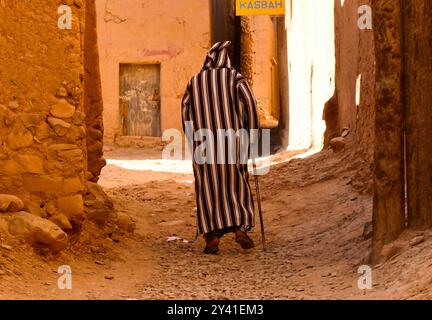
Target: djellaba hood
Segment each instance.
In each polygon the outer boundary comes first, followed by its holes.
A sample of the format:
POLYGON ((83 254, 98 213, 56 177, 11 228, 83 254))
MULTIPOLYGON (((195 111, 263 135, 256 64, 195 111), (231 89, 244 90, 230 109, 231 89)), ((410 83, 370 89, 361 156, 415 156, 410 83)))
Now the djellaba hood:
POLYGON ((216 42, 208 52, 204 62, 203 69, 226 68, 230 68, 232 67, 227 48, 231 45, 231 41, 226 41, 222 42, 216 42))

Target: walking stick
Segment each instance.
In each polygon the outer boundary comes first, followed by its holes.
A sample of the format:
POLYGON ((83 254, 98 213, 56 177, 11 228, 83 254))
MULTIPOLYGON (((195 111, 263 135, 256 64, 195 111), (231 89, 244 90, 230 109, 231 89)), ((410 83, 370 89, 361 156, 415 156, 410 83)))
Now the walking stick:
POLYGON ((253 171, 255 180, 256 190, 256 196, 258 205, 259 215, 261 230, 261 237, 262 241, 263 251, 266 251, 266 244, 264 227, 262 210, 259 183, 258 175, 256 174, 257 172, 256 164, 255 162, 255 158, 253 158, 253 171))

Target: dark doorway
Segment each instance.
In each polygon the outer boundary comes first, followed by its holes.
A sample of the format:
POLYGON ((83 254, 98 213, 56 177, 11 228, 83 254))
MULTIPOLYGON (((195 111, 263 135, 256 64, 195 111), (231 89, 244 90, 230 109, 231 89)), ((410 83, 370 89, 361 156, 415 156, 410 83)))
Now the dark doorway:
POLYGON ((232 45, 230 49, 230 54, 234 67, 238 70, 240 70, 241 49, 241 17, 236 17, 235 8, 235 0, 211 0, 211 38, 212 44, 221 41, 231 41, 232 45))

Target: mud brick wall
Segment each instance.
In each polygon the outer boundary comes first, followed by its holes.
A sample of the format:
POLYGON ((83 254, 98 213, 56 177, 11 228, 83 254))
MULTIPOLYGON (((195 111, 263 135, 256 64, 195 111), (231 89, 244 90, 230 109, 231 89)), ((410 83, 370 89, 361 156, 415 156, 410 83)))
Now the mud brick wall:
POLYGON ((248 80, 251 85, 257 99, 261 126, 268 128, 274 128, 278 125, 280 105, 278 87, 279 80, 278 76, 279 72, 277 64, 278 55, 277 50, 277 37, 276 20, 266 16, 244 16, 241 18, 242 28, 242 47, 241 71, 248 80))
POLYGON ((409 227, 424 229, 432 227, 432 145, 430 141, 432 134, 432 89, 432 2, 425 0, 418 0, 403 3, 402 9, 404 38, 404 91, 406 138, 406 159, 409 227))
POLYGON ((334 135, 328 138, 340 135, 343 128, 348 128, 351 132, 346 142, 364 146, 364 154, 361 156, 371 163, 373 156, 373 152, 374 136, 375 103, 374 99, 375 77, 375 71, 374 38, 372 29, 361 30, 358 26, 357 22, 360 16, 358 12, 359 7, 365 5, 372 7, 372 0, 350 0, 343 3, 335 0, 335 34, 336 56, 336 95, 337 101, 336 124, 334 135))
POLYGON ((374 33, 376 49, 376 84, 375 95, 376 99, 375 124, 374 167, 374 190, 372 260, 375 264, 379 259, 384 246, 397 239, 405 227, 405 219, 404 160, 405 156, 404 139, 404 99, 402 91, 404 86, 403 77, 403 40, 404 34, 402 26, 402 16, 401 3, 382 0, 377 0, 373 2, 374 22, 374 33))
POLYGON ((86 136, 83 97, 84 61, 83 56, 85 7, 83 1, 49 1, 28 0, 24 1, 0 1, 0 20, 2 24, 0 33, 0 193, 16 195, 24 201, 27 210, 36 215, 47 218, 59 212, 64 213, 74 225, 79 223, 83 217, 83 194, 86 183, 86 136), (61 30, 57 23, 60 16, 57 11, 61 4, 69 4, 73 14, 72 30, 61 30))
POLYGON ((101 173, 101 169, 105 166, 106 162, 103 156, 103 137, 104 133, 103 118, 103 107, 101 81, 100 74, 98 44, 97 39, 96 6, 94 0, 86 0, 85 25, 84 48, 85 73, 84 88, 85 93, 84 98, 84 106, 86 117, 87 148, 88 156, 88 166, 87 179, 96 183, 101 173))
POLYGON ((112 141, 118 136, 123 136, 119 106, 119 68, 121 63, 142 64, 160 64, 160 90, 161 102, 160 117, 161 131, 173 128, 181 129, 181 115, 179 107, 187 83, 192 76, 201 69, 204 58, 210 45, 210 2, 201 0, 152 0, 146 1, 124 0, 97 0, 96 5, 98 28, 99 51, 104 107, 104 136, 107 141, 112 141))
MULTIPOLYGON (((352 183, 357 190, 362 193, 372 193, 372 173, 375 137, 374 131, 375 125, 375 71, 376 63, 374 34, 372 29, 360 29, 358 25, 359 13, 359 7, 367 5, 372 9, 372 0, 352 0, 343 2, 335 1, 335 29, 336 65, 335 82, 336 88, 334 96, 329 101, 324 111, 327 126, 325 138, 325 145, 329 144, 330 140, 343 134, 347 134, 345 140, 347 147, 352 153, 352 166, 358 169, 352 183)), ((372 23, 373 29, 376 24, 372 23)))

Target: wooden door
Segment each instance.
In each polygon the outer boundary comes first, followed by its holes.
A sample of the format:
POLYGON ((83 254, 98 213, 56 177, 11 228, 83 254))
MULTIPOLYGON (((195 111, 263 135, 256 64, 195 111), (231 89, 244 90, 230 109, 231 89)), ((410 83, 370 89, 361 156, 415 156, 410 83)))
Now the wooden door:
POLYGON ((120 64, 120 101, 119 105, 121 126, 122 134, 126 136, 150 136, 161 137, 160 100, 160 66, 147 64, 120 64))

